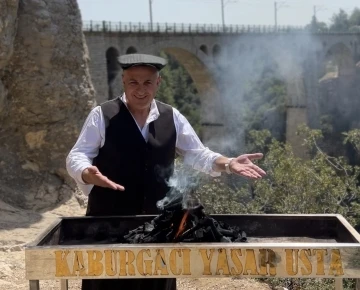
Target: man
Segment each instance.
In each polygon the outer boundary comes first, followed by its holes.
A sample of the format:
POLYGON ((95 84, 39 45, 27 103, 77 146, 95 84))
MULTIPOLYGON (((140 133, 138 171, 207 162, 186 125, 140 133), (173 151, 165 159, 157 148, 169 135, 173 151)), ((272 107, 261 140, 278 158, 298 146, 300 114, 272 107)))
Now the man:
MULTIPOLYGON (((149 55, 133 54, 119 57, 119 62, 124 72, 122 77, 124 90, 124 94, 119 98, 109 101, 93 109, 89 115, 78 139, 67 158, 67 171, 76 181, 84 193, 89 195, 87 215, 93 216, 150 214, 157 214, 156 202, 164 197, 169 190, 167 182, 173 172, 175 153, 182 155, 185 163, 200 171, 215 176, 224 171, 249 178, 258 179, 265 175, 264 171, 251 162, 262 157, 261 153, 244 155, 234 158, 227 158, 204 147, 186 118, 177 110, 170 106, 154 100, 161 81, 159 71, 167 64, 165 59, 149 55)), ((83 280, 83 289, 158 289, 176 289, 175 279, 124 279, 120 280, 83 280)))

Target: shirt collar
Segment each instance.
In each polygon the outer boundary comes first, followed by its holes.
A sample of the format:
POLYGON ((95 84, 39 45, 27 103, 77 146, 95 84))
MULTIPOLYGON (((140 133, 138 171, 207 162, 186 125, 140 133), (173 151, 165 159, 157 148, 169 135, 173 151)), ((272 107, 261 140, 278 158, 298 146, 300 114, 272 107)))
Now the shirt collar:
MULTIPOLYGON (((150 109, 148 117, 146 123, 149 123, 157 119, 159 119, 158 118, 160 114, 155 100, 153 99, 150 106, 150 109)), ((127 108, 127 102, 125 93, 123 93, 124 94, 120 97, 121 101, 126 105, 127 108)))

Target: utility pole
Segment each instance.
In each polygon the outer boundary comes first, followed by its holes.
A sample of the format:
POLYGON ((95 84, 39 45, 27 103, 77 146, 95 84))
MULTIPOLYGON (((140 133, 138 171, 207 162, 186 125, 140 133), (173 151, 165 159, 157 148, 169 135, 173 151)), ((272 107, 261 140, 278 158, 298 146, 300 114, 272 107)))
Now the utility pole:
POLYGON ((154 0, 149 0, 149 4, 150 16, 150 28, 152 32, 153 29, 153 22, 152 7, 152 1, 154 0))
POLYGON ((222 20, 223 32, 225 32, 225 8, 227 4, 235 3, 239 0, 229 0, 225 2, 225 0, 221 0, 221 6, 222 20))
POLYGON ((274 10, 275 24, 275 30, 277 30, 277 12, 278 8, 277 7, 277 3, 275 0, 274 5, 274 10))
POLYGON ((286 2, 286 1, 279 2, 275 1, 274 4, 274 11, 275 29, 277 32, 278 20, 278 10, 282 8, 283 7, 287 7, 285 6, 286 2))
POLYGON ((222 14, 222 18, 223 32, 225 31, 225 13, 224 11, 225 7, 224 0, 221 0, 221 6, 222 14))

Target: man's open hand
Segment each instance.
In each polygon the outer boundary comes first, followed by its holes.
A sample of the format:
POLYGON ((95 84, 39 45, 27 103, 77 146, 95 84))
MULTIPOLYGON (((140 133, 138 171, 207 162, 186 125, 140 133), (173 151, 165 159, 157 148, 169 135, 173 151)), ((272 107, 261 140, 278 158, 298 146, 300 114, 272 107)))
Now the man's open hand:
POLYGON ((82 172, 82 177, 83 179, 86 183, 96 185, 101 187, 110 188, 116 190, 124 191, 125 189, 124 187, 112 181, 102 174, 96 166, 92 166, 87 168, 82 172))
POLYGON ((231 161, 229 165, 230 171, 238 175, 249 178, 258 179, 266 175, 266 172, 252 162, 252 160, 262 159, 263 155, 262 153, 256 153, 254 154, 247 154, 241 155, 231 161))

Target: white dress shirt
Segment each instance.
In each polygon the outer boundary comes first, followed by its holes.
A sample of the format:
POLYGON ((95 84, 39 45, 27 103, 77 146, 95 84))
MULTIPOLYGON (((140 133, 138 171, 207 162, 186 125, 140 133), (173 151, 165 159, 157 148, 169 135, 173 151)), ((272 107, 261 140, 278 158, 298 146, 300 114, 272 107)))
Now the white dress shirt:
MULTIPOLYGON (((94 185, 85 184, 82 178, 82 174, 83 170, 92 165, 92 161, 98 155, 99 149, 105 144, 105 122, 103 113, 101 107, 97 106, 89 114, 84 124, 78 140, 68 155, 66 161, 67 170, 69 174, 76 182, 84 194, 88 195, 94 185)), ((204 146, 187 120, 177 109, 173 108, 173 116, 177 135, 176 142, 176 152, 180 155, 184 157, 184 163, 192 167, 197 170, 213 176, 219 176, 220 172, 215 172, 212 168, 213 162, 221 155, 210 150, 204 146)), ((148 142, 149 124, 158 118, 160 114, 154 99, 151 104, 149 115, 143 128, 138 127, 145 140, 148 142)), ((120 98, 127 106, 125 94, 120 98)))

